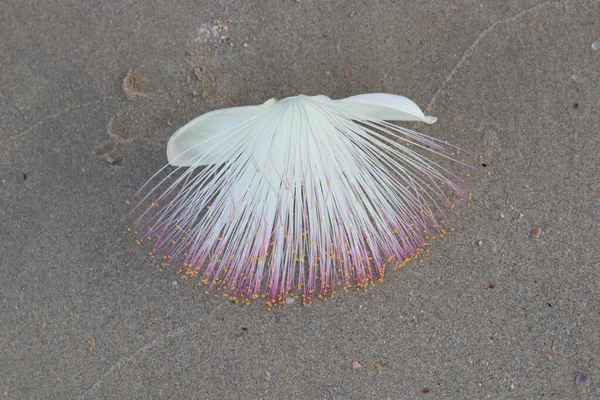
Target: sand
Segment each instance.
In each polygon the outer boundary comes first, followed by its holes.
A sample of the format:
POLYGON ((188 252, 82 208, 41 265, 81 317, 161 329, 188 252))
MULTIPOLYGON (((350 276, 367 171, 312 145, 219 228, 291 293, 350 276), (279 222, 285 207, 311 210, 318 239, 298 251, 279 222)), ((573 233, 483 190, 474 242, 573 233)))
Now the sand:
POLYGON ((120 2, 30 2, 6 0, 0 15, 0 399, 110 399, 114 398, 291 399, 600 399, 600 251, 600 142, 600 3, 596 1, 426 1, 412 2, 308 1, 120 2), (481 170, 466 183, 473 199, 450 218, 457 231, 434 241, 422 258, 387 274, 384 282, 365 292, 346 293, 304 308, 299 302, 270 310, 261 301, 241 306, 207 294, 192 281, 180 281, 175 267, 161 270, 120 221, 129 208, 125 202, 166 160, 165 145, 172 132, 191 118, 217 108, 261 103, 269 98, 324 93, 335 99, 369 91, 407 95, 439 121, 433 125, 413 124, 414 128, 483 155, 481 170))

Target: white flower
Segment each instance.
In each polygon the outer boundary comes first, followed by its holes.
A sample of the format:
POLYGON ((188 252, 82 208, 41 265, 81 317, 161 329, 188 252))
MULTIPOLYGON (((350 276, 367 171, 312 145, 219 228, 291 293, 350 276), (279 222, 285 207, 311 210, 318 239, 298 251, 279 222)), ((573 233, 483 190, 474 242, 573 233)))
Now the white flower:
POLYGON ((423 155, 427 153, 451 159, 458 148, 385 121, 420 121, 432 124, 436 119, 425 115, 415 103, 404 97, 387 94, 364 94, 334 101, 326 96, 295 96, 278 101, 273 98, 261 105, 223 109, 207 113, 193 120, 175 132, 168 143, 167 154, 170 165, 186 169, 180 176, 169 174, 141 200, 154 199, 151 206, 143 211, 134 224, 143 226, 146 233, 142 238, 156 239, 151 255, 162 249, 165 264, 182 254, 184 276, 198 276, 204 282, 236 300, 248 300, 264 294, 269 304, 284 303, 287 296, 302 296, 304 302, 334 293, 336 288, 365 287, 382 279, 386 266, 397 266, 416 256, 426 243, 431 229, 445 234, 438 218, 444 219, 443 208, 452 207, 443 186, 463 197, 463 191, 448 178, 455 176, 423 155), (165 188, 161 195, 155 196, 158 186, 165 188))

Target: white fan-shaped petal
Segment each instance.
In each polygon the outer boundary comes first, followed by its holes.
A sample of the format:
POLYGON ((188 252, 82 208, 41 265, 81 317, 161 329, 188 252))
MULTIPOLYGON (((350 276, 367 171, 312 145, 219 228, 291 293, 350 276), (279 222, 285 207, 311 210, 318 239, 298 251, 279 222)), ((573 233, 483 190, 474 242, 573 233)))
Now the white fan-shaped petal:
POLYGON ((219 142, 219 135, 228 131, 258 115, 277 101, 272 99, 261 105, 237 107, 217 110, 201 115, 177 130, 171 137, 167 146, 167 152, 168 162, 173 166, 194 166, 218 164, 228 161, 230 156, 220 151, 223 147, 219 142))
POLYGON ((371 94, 362 94, 334 101, 336 106, 349 111, 376 119, 391 121, 419 121, 431 124, 436 122, 437 118, 429 116, 425 116, 423 112, 416 103, 406 97, 383 93, 373 93, 371 94))

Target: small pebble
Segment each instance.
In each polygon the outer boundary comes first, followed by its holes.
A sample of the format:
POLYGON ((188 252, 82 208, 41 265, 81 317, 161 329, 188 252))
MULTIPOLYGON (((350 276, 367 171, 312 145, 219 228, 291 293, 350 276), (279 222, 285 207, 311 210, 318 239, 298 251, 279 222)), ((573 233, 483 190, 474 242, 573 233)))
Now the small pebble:
POLYGON ((482 242, 481 240, 477 242, 478 246, 481 246, 479 247, 483 246, 483 240, 482 242))
POLYGON ((296 300, 294 297, 286 297, 286 301, 285 299, 286 304, 294 304, 296 300))
POLYGON ((538 238, 540 237, 542 231, 540 227, 536 226, 532 229, 531 234, 531 236, 537 239, 538 238))
POLYGON ((178 284, 178 281, 174 280, 176 281, 172 281, 172 285, 175 286, 179 285, 178 284))
POLYGON ((587 379, 586 373, 580 372, 576 374, 576 384, 580 384, 586 381, 587 379))
POLYGON ((501 211, 500 216, 500 218, 504 219, 505 217, 505 216, 501 211))
POLYGON ((591 46, 593 50, 599 50, 600 48, 600 41, 593 42, 591 46))
POLYGON ((357 361, 353 361, 352 366, 353 370, 356 370, 361 368, 361 364, 357 361))

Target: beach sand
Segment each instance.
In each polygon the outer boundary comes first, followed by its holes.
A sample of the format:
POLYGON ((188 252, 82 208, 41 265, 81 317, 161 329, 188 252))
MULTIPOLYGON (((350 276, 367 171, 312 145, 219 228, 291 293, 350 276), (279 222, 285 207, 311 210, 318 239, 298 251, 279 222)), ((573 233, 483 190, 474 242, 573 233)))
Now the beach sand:
POLYGON ((0 20, 0 399, 158 399, 175 398, 220 399, 588 399, 600 398, 600 256, 598 240, 600 229, 600 5, 599 1, 315 1, 226 1, 202 2, 42 1, 4 0, 0 20), (374 91, 408 96, 439 121, 435 125, 406 125, 484 156, 466 184, 473 200, 456 205, 461 214, 449 217, 456 231, 433 241, 422 258, 386 275, 384 282, 364 292, 340 293, 330 300, 268 309, 261 300, 244 306, 206 293, 196 282, 180 280, 176 265, 162 270, 120 220, 130 208, 124 203, 166 160, 166 141, 179 126, 207 111, 301 94, 326 94, 334 99, 374 91))

